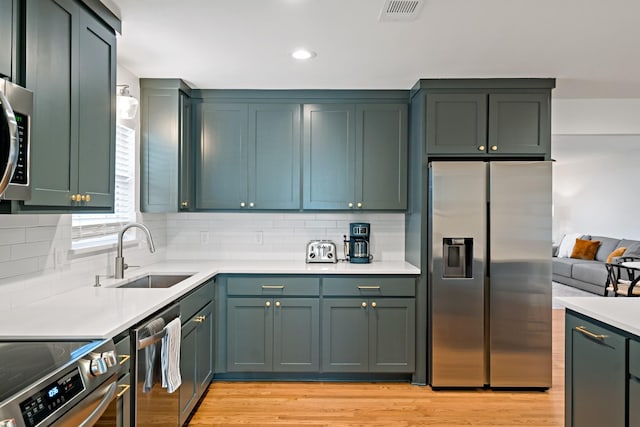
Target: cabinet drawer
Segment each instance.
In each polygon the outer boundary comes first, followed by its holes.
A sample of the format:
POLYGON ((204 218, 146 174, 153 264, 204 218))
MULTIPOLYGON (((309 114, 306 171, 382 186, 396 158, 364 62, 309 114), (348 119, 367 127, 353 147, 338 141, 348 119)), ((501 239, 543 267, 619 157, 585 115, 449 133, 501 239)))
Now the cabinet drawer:
POLYGON ((120 372, 119 376, 122 377, 125 375, 129 374, 130 369, 131 357, 131 352, 130 337, 126 336, 115 342, 116 351, 120 365, 120 372))
POLYGON ((631 340, 629 342, 629 373, 640 379, 640 342, 631 340))
POLYGON ((319 296, 319 278, 315 277, 298 277, 276 276, 256 276, 254 277, 230 277, 227 281, 227 294, 237 296, 319 296))
POLYGON ((327 278, 323 279, 323 295, 326 296, 394 296, 415 296, 415 279, 412 277, 338 277, 336 278, 327 278))
POLYGON ((181 318, 183 322, 185 322, 196 314, 200 309, 213 300, 214 292, 213 285, 214 287, 214 280, 210 280, 196 289, 181 300, 180 303, 181 318))

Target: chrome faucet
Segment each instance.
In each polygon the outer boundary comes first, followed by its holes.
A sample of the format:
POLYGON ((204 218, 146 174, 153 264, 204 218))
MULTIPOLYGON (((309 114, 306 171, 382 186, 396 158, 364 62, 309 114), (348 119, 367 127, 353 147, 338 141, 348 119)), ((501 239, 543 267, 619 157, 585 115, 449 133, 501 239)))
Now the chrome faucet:
POLYGON ((155 253, 155 247, 151 235, 150 231, 146 225, 139 223, 130 223, 125 225, 118 235, 117 251, 117 255, 115 259, 115 278, 120 279, 124 278, 124 272, 129 266, 124 262, 123 253, 123 237, 125 232, 129 229, 134 227, 139 228, 145 232, 146 236, 148 245, 151 253, 155 253))

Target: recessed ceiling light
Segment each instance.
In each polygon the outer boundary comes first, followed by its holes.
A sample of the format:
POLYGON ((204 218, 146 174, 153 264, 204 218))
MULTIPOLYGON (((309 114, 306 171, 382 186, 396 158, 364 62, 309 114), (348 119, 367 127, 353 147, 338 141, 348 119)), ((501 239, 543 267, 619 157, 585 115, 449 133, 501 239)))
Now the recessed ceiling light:
POLYGON ((294 59, 303 60, 311 59, 317 55, 315 52, 305 49, 298 49, 294 51, 291 55, 294 59))

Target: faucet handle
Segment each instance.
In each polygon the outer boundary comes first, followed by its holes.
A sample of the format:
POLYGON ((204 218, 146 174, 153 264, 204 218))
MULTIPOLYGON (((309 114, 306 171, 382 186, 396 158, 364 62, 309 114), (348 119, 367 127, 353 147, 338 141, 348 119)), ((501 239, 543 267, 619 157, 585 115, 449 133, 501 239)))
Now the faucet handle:
POLYGON ((108 275, 102 275, 96 274, 95 277, 94 287, 101 287, 100 278, 103 277, 108 277, 108 275))

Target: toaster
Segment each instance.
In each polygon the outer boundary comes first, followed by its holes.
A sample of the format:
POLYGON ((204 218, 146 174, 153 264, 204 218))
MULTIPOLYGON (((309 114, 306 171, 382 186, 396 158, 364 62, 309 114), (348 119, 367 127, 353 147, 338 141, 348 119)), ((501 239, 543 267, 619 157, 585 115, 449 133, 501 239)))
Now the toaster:
POLYGON ((336 245, 332 241, 326 240, 313 240, 308 243, 306 249, 306 263, 337 263, 337 256, 336 245))

